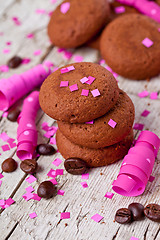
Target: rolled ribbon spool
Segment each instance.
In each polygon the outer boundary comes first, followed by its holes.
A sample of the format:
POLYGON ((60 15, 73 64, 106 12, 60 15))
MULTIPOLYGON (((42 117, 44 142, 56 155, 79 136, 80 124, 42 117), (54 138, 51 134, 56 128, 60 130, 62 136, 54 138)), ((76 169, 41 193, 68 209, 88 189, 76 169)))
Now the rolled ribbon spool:
POLYGON ((115 0, 118 2, 126 5, 131 6, 137 9, 138 11, 160 23, 160 6, 154 2, 153 1, 143 0, 115 0))
POLYGON ((38 136, 36 127, 35 120, 37 113, 40 107, 39 104, 39 93, 38 91, 34 91, 24 100, 23 107, 20 115, 18 121, 17 138, 18 142, 17 149, 17 156, 22 160, 28 159, 32 159, 37 145, 37 140, 38 136))
POLYGON ((10 107, 18 100, 22 97, 24 96, 36 87, 39 87, 43 82, 47 76, 51 74, 51 68, 49 67, 43 66, 41 63, 33 68, 19 75, 16 74, 7 79, 1 79, 0 82, 0 110, 5 111, 10 107))
POLYGON ((150 176, 151 175, 155 160, 155 158, 158 152, 160 145, 160 140, 157 135, 149 131, 142 131, 134 147, 130 148, 129 152, 128 153, 124 158, 123 162, 122 163, 120 171, 116 180, 114 180, 112 189, 116 192, 121 195, 128 196, 136 196, 141 195, 144 191, 150 176))

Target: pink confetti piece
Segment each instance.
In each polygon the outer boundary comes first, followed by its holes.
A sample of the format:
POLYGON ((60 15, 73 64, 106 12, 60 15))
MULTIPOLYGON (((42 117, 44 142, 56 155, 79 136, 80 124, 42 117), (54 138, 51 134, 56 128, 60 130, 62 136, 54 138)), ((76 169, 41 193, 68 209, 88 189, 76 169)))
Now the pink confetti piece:
POLYGON ((28 64, 31 60, 32 59, 26 58, 25 57, 22 61, 22 64, 28 64))
POLYGON ((3 207, 4 207, 5 203, 5 201, 6 200, 2 199, 0 201, 0 206, 3 207))
POLYGON ((86 77, 82 77, 84 78, 80 79, 80 81, 83 85, 87 80, 88 82, 88 78, 86 77))
POLYGON ((9 71, 9 67, 6 65, 1 65, 0 68, 0 72, 8 72, 9 71))
POLYGON ((30 187, 25 188, 26 192, 32 193, 31 192, 35 191, 33 187, 32 186, 28 186, 30 187))
POLYGON ((80 178, 85 179, 89 179, 89 173, 85 173, 81 175, 83 176, 80 178))
POLYGON ((1 146, 1 147, 3 151, 4 152, 10 150, 10 148, 8 144, 4 145, 1 146))
POLYGON ((71 92, 78 90, 78 85, 76 84, 69 86, 71 92))
POLYGON ((64 53, 63 57, 68 60, 70 60, 73 54, 69 51, 65 50, 64 53))
POLYGON ((36 212, 32 212, 34 213, 30 213, 29 215, 31 219, 38 217, 37 216, 36 212))
POLYGON ((34 38, 34 34, 32 33, 30 33, 25 36, 30 39, 33 38, 34 38))
POLYGON ((50 169, 50 170, 47 175, 47 176, 52 177, 56 177, 57 175, 56 176, 56 171, 52 169, 50 169))
POLYGON ((8 112, 7 111, 3 113, 2 116, 3 117, 7 117, 8 116, 8 112))
POLYGON ((13 43, 11 42, 6 42, 6 45, 9 46, 13 43))
POLYGON ((46 12, 46 10, 44 9, 36 9, 35 13, 36 12, 38 14, 45 14, 46 12))
POLYGON ((90 120, 92 121, 85 122, 85 124, 94 124, 94 120, 90 120))
POLYGON ((146 117, 150 114, 150 111, 146 110, 144 110, 141 114, 141 116, 146 117))
POLYGON ((62 68, 61 70, 60 68, 61 74, 69 72, 68 69, 69 68, 62 68))
POLYGON ((101 215, 97 214, 94 215, 90 218, 96 222, 100 222, 103 218, 101 215))
POLYGON ((150 182, 153 182, 155 178, 154 176, 150 176, 149 179, 150 182))
POLYGON ((33 175, 30 175, 29 177, 25 179, 27 182, 31 184, 32 183, 37 180, 33 175))
POLYGON ((33 199, 34 195, 30 192, 28 192, 23 195, 22 196, 25 200, 26 201, 30 201, 28 200, 33 199))
POLYGON ((150 95, 150 99, 155 100, 158 98, 158 93, 156 92, 151 92, 150 95))
POLYGON ((44 65, 48 67, 53 67, 54 65, 51 61, 47 60, 43 62, 43 66, 44 65))
POLYGON ((4 177, 0 172, 0 179, 4 177))
POLYGON ((62 212, 61 215, 60 219, 69 219, 70 217, 70 212, 62 212))
POLYGON ((57 185, 58 184, 55 178, 48 180, 51 181, 53 185, 57 185))
POLYGON ((81 184, 83 188, 87 188, 88 186, 87 182, 81 182, 81 184))
POLYGON ((2 182, 0 179, 0 187, 2 183, 2 182))
POLYGON ((85 82, 90 85, 92 84, 92 82, 96 79, 94 77, 90 76, 88 77, 88 81, 85 82))
POLYGON ((50 140, 50 144, 56 145, 56 138, 51 138, 50 140))
POLYGON ((5 202, 5 206, 6 205, 10 206, 11 205, 15 202, 12 198, 8 198, 5 202))
POLYGON ((3 49, 3 52, 4 54, 8 54, 10 51, 10 49, 3 49))
POLYGON ((84 96, 88 96, 89 92, 90 91, 86 89, 82 89, 81 95, 84 96))
POLYGON ((33 193, 33 195, 32 199, 37 200, 35 201, 40 201, 41 200, 41 196, 40 198, 37 194, 33 193))
POLYGON ((33 54, 36 56, 40 55, 41 54, 41 50, 36 50, 36 52, 35 50, 33 54))
POLYGON ((135 123, 133 127, 133 129, 138 130, 143 130, 144 126, 144 124, 139 123, 135 123))
POLYGON ((138 96, 141 98, 147 97, 149 95, 148 91, 143 91, 139 93, 138 92, 138 96))
POLYGON ((66 191, 60 190, 58 190, 57 195, 62 195, 63 196, 65 192, 66 191))
POLYGON ((73 57, 74 62, 82 62, 83 61, 83 57, 79 55, 77 55, 73 57))
POLYGON ((70 71, 75 70, 75 67, 74 66, 70 66, 66 68, 70 71))
POLYGON ((15 143, 9 143, 9 145, 11 149, 17 147, 17 144, 15 143))
POLYGON ((132 236, 130 239, 131 240, 138 240, 140 239, 132 236))
POLYGON ((56 169, 56 175, 63 175, 63 169, 56 169))
POLYGON ((103 59, 102 58, 99 62, 100 66, 101 65, 105 64, 105 60, 103 59))
POLYGON ((61 81, 60 83, 60 87, 67 87, 69 84, 69 82, 67 81, 61 81))
POLYGON ((11 138, 4 132, 3 131, 0 135, 0 137, 3 141, 7 141, 11 138))
POLYGON ((98 89, 95 89, 91 91, 91 92, 94 98, 95 97, 100 96, 101 95, 98 89))
POLYGON ((108 125, 112 127, 112 128, 116 128, 114 127, 118 124, 113 120, 111 118, 108 123, 108 125))
POLYGON ((70 3, 68 2, 64 2, 66 3, 62 3, 60 7, 60 11, 64 14, 66 14, 70 8, 70 3))
POLYGON ((45 133, 44 136, 44 137, 49 138, 55 134, 55 132, 53 131, 49 131, 45 133))
POLYGON ((21 23, 19 19, 17 18, 19 17, 12 17, 12 19, 16 26, 17 24, 17 26, 21 25, 21 23))
POLYGON ((104 197, 111 199, 113 199, 111 198, 115 195, 113 194, 115 193, 107 192, 104 197))
POLYGON ((58 158, 57 158, 51 163, 55 165, 55 166, 59 166, 62 162, 62 160, 58 158))
POLYGON ((153 40, 152 42, 149 38, 145 38, 142 42, 142 44, 148 48, 152 46, 153 44, 153 40))
POLYGON ((120 14, 125 12, 125 7, 121 6, 117 7, 115 7, 114 10, 116 14, 120 14))

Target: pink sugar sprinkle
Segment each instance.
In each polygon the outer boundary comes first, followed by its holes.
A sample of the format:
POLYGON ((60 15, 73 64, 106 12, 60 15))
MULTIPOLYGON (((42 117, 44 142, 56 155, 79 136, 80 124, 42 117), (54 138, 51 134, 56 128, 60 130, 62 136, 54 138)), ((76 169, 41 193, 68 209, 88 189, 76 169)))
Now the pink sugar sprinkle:
POLYGON ((0 172, 0 179, 4 177, 0 172))
POLYGON ((3 53, 6 54, 10 52, 10 49, 3 49, 3 53))
POLYGON ((32 33, 30 33, 25 36, 30 39, 30 38, 34 38, 34 34, 32 33))
POLYGON ((70 217, 70 212, 62 212, 61 215, 60 219, 69 219, 70 217))
POLYGON ((142 42, 142 44, 148 48, 152 46, 153 44, 153 40, 152 42, 149 38, 145 38, 142 42))
POLYGON ((29 215, 31 219, 38 217, 37 216, 36 212, 32 212, 34 213, 30 213, 29 215))
POLYGON ((32 183, 37 180, 33 175, 30 175, 29 177, 25 179, 28 183, 32 183))
POLYGON ((80 82, 83 84, 88 81, 88 78, 86 77, 82 77, 84 78, 80 79, 80 82))
POLYGON ((83 188, 87 188, 88 186, 87 182, 81 182, 81 184, 83 188))
POLYGON ((152 182, 154 181, 155 177, 151 175, 149 178, 149 181, 152 182))
POLYGON ((105 60, 103 59, 102 58, 99 62, 100 65, 105 64, 105 60))
POLYGON ((0 187, 2 183, 2 182, 0 179, 0 187))
POLYGON ((90 218, 96 222, 100 222, 103 218, 101 215, 97 214, 94 215, 90 218))
POLYGON ((82 62, 83 61, 83 57, 79 55, 77 55, 73 57, 73 60, 76 62, 82 62))
POLYGON ((10 42, 6 42, 6 45, 10 46, 12 43, 13 42, 8 41, 10 42))
POLYGON ((67 87, 69 85, 69 81, 61 81, 60 83, 60 87, 67 87))
POLYGON ((90 120, 92 121, 85 122, 85 124, 94 124, 94 120, 90 120))
POLYGON ((115 193, 107 192, 104 197, 111 199, 113 199, 111 198, 115 195, 113 194, 115 193))
POLYGON ((147 97, 149 95, 148 91, 143 91, 139 93, 138 92, 138 96, 141 98, 147 97))
POLYGON ((143 130, 144 126, 144 124, 139 123, 135 123, 133 127, 133 129, 138 130, 143 130))
POLYGON ((57 158, 51 163, 55 165, 55 166, 59 166, 62 162, 62 160, 58 158, 57 158))
POLYGON ((35 191, 33 187, 32 186, 28 186, 30 187, 25 188, 26 192, 29 192, 32 193, 30 192, 35 191))
POLYGON ((112 128, 116 128, 114 127, 118 124, 113 120, 111 118, 108 123, 108 125, 112 127, 112 128))
POLYGON ((85 82, 90 85, 92 84, 92 82, 96 79, 94 77, 90 76, 88 77, 88 81, 85 82))
POLYGON ((60 11, 64 14, 66 14, 70 8, 70 3, 68 2, 64 2, 66 3, 62 3, 60 7, 60 11))
POLYGON ((1 147, 4 152, 10 150, 10 148, 8 144, 4 145, 1 146, 1 147))
POLYGON ((150 95, 150 99, 155 100, 158 98, 158 93, 156 92, 151 92, 150 95))
POLYGON ((70 51, 66 50, 65 49, 63 57, 68 60, 73 56, 71 55, 73 55, 70 51))
POLYGON ((63 196, 65 192, 66 191, 60 190, 58 190, 57 195, 62 195, 63 196))
POLYGON ((101 95, 98 89, 95 89, 91 91, 91 92, 94 98, 95 97, 100 96, 101 95))
POLYGON ((33 54, 36 56, 40 55, 41 54, 41 50, 36 50, 36 52, 35 50, 33 54))
POLYGON ((70 66, 66 68, 69 70, 70 71, 75 70, 74 66, 70 66))
POLYGON ((36 12, 38 14, 45 14, 46 12, 46 10, 44 9, 36 9, 35 13, 36 12))
POLYGON ((0 134, 0 138, 4 141, 7 141, 11 138, 6 134, 8 133, 3 132, 0 134))
POLYGON ((141 116, 146 117, 150 114, 150 111, 146 110, 144 110, 141 114, 141 116))
POLYGON ((56 175, 63 175, 63 169, 56 169, 56 175))
POLYGON ((32 59, 26 58, 25 57, 22 61, 22 64, 28 64, 31 60, 32 59))
POLYGON ((140 239, 132 236, 130 239, 131 240, 138 240, 140 239))
POLYGON ((47 131, 44 135, 44 137, 49 138, 55 134, 55 131, 53 130, 49 131, 47 131))
POLYGON ((78 85, 76 84, 69 86, 71 92, 78 90, 78 85))
POLYGON ((0 68, 0 72, 8 72, 9 71, 9 67, 6 65, 1 65, 0 68))
POLYGON ((121 6, 117 7, 115 7, 114 10, 116 14, 120 14, 125 12, 125 7, 121 6))
POLYGON ((48 181, 52 182, 53 185, 57 185, 58 184, 55 178, 51 179, 48 181))
POLYGON ((85 179, 89 179, 89 173, 85 173, 81 175, 83 176, 80 178, 85 179))
POLYGON ((56 145, 56 138, 51 138, 50 140, 50 144, 56 145))
POLYGON ((50 169, 50 170, 47 174, 47 176, 52 177, 56 177, 57 175, 56 176, 56 171, 52 169, 50 169))
POLYGON ((21 23, 18 18, 19 17, 12 17, 13 22, 18 26, 19 25, 21 25, 21 23))
POLYGON ((60 68, 61 74, 69 72, 68 69, 69 68, 62 68, 61 70, 60 68))
POLYGON ((89 92, 90 91, 86 89, 82 89, 81 95, 84 96, 88 96, 89 92))

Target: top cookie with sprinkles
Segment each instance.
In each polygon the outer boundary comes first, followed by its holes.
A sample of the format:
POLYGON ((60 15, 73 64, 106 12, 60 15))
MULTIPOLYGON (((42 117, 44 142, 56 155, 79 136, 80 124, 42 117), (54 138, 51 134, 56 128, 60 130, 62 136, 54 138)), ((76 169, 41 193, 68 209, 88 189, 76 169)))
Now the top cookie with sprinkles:
POLYGON ((39 99, 42 110, 48 115, 53 118, 57 120, 73 123, 82 123, 90 121, 103 115, 107 112, 114 106, 118 99, 119 95, 119 89, 116 80, 110 72, 103 67, 97 64, 93 63, 85 62, 80 63, 76 63, 64 66, 53 73, 45 80, 41 87, 40 92, 39 99))

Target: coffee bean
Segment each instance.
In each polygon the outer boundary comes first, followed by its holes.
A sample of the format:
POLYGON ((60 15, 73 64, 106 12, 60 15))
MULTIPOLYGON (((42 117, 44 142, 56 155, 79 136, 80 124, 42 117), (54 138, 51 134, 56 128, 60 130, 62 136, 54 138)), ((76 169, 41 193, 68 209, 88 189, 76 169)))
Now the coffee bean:
POLYGON ((122 208, 118 210, 117 211, 115 217, 115 221, 121 224, 130 223, 132 219, 132 215, 130 210, 126 208, 122 208))
POLYGON ((13 109, 12 109, 8 112, 7 119, 13 122, 16 122, 19 115, 21 111, 17 108, 13 109))
POLYGON ((144 218, 144 212, 143 212, 144 210, 144 206, 142 204, 138 203, 131 203, 128 207, 129 210, 131 211, 133 220, 137 221, 138 220, 142 220, 140 219, 144 218))
POLYGON ((9 158, 4 161, 3 162, 1 166, 3 171, 6 172, 12 172, 16 170, 17 168, 17 163, 13 158, 9 158))
POLYGON ((56 188, 51 181, 45 181, 41 183, 38 188, 37 193, 39 197, 48 199, 49 198, 54 197, 52 196, 56 195, 56 188))
POLYGON ((9 68, 17 68, 22 62, 22 58, 19 57, 19 56, 15 56, 13 57, 9 60, 7 65, 8 65, 9 68))
POLYGON ((36 161, 37 160, 31 159, 27 159, 23 161, 22 161, 20 165, 21 170, 28 174, 32 174, 35 173, 38 165, 36 161))
POLYGON ((144 213, 146 217, 153 221, 158 222, 160 222, 160 205, 156 204, 148 204, 144 209, 144 213))
POLYGON ((43 155, 53 155, 56 151, 52 145, 46 144, 41 144, 37 145, 37 146, 36 150, 38 154, 43 155))
POLYGON ((71 159, 66 159, 64 163, 64 166, 67 172, 71 173, 69 174, 78 175, 82 174, 87 170, 87 166, 86 161, 85 163, 82 159, 74 158, 69 158, 71 159))

